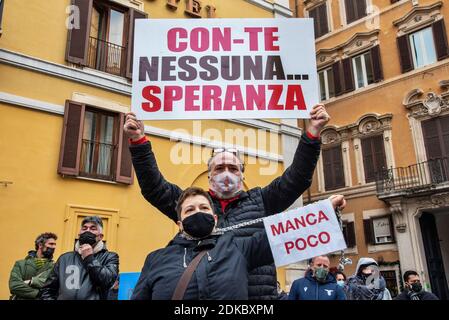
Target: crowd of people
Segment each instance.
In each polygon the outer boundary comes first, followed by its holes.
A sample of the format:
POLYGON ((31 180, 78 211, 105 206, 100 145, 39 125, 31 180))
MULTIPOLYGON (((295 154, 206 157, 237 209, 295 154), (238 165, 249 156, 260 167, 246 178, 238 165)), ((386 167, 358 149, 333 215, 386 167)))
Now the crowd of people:
MULTIPOLYGON (((288 295, 280 290, 270 246, 261 219, 287 210, 301 194, 310 187, 313 175, 321 149, 320 132, 330 119, 323 104, 312 109, 308 127, 301 137, 291 165, 282 174, 266 186, 244 191, 243 184, 245 166, 237 151, 229 149, 214 149, 208 164, 209 190, 193 187, 183 190, 178 186, 166 180, 159 170, 151 144, 145 135, 143 123, 132 113, 127 114, 124 129, 130 140, 130 151, 135 172, 144 198, 179 227, 179 232, 167 246, 148 254, 131 298, 137 300, 217 300, 221 299, 260 300, 388 300, 391 296, 378 270, 376 261, 370 258, 360 258, 355 274, 348 278, 341 272, 332 273, 328 256, 317 256, 310 261, 310 266, 304 277, 293 282, 288 295)), ((57 236, 52 233, 43 233, 35 240, 35 251, 29 252, 26 258, 15 263, 9 282, 12 299, 75 300, 97 300, 116 299, 119 286, 119 258, 117 254, 108 250, 103 240, 103 223, 100 217, 90 215, 82 221, 78 239, 73 250, 63 254, 53 263, 53 257, 57 236)), ((419 300, 436 299, 434 295, 423 290, 417 272, 409 271, 404 274, 405 290, 397 297, 401 299, 419 300)), ((346 207, 346 201, 342 195, 334 195, 330 197, 334 209, 346 207)))

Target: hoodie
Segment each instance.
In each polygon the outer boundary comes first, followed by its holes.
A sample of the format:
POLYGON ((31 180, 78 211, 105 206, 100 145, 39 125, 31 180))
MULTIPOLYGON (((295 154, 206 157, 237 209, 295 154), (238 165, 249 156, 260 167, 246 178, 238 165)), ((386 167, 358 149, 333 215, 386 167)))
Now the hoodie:
POLYGON ((367 283, 367 278, 362 274, 362 270, 367 267, 372 265, 378 267, 377 263, 374 259, 366 257, 367 258, 360 258, 357 265, 356 271, 348 280, 348 300, 391 300, 391 295, 386 287, 386 283, 384 278, 379 274, 378 280, 374 277, 374 287, 372 283, 367 283))

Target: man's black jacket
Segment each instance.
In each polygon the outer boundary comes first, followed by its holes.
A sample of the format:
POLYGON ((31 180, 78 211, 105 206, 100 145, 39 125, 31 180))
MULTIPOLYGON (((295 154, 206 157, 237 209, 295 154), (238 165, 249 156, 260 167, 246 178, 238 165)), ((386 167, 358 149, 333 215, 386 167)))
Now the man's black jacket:
POLYGON ((61 255, 55 264, 52 272, 40 292, 40 299, 45 300, 106 300, 109 291, 116 281, 119 271, 119 256, 115 253, 104 249, 87 257, 83 260, 78 252, 74 251, 61 255))

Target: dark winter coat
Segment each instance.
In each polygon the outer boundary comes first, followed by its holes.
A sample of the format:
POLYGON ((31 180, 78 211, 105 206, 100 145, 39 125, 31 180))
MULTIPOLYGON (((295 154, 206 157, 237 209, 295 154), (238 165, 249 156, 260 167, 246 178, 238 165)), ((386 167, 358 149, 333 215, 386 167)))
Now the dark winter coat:
POLYGON ((101 250, 87 257, 83 260, 80 254, 76 251, 67 252, 59 257, 48 279, 40 293, 40 298, 44 300, 106 300, 109 292, 116 280, 119 272, 119 258, 117 254, 109 251, 103 247, 101 250))
MULTIPOLYGON (((420 301, 421 300, 439 300, 439 298, 435 295, 432 293, 424 291, 423 291, 417 295, 420 301)), ((411 298, 409 290, 404 290, 404 291, 400 293, 397 297, 394 298, 394 300, 411 300, 411 298)))
MULTIPOLYGON (((311 184, 313 174, 320 152, 320 140, 310 140, 304 133, 300 141, 291 166, 285 170, 282 176, 275 179, 268 185, 262 188, 257 187, 241 193, 238 199, 228 204, 223 212, 220 201, 214 198, 214 211, 218 216, 218 227, 221 228, 238 224, 285 211, 311 184)), ((182 192, 181 188, 167 181, 159 171, 150 141, 143 144, 130 146, 133 164, 142 193, 146 200, 175 222, 178 220, 175 208, 177 200, 182 192)), ((275 264, 262 266, 250 271, 248 285, 249 299, 278 299, 275 264)), ((236 230, 235 235, 239 237, 246 237, 263 228, 263 224, 259 223, 247 228, 236 230)))
POLYGON ((322 283, 318 282, 313 276, 313 272, 309 270, 304 278, 297 279, 293 283, 289 295, 289 300, 346 300, 346 296, 342 287, 338 286, 335 277, 330 273, 327 275, 326 280, 322 283))
POLYGON ((273 259, 267 237, 265 232, 256 232, 253 236, 245 238, 236 238, 231 231, 220 236, 211 236, 203 240, 189 240, 179 235, 165 248, 156 251, 148 255, 139 279, 132 296, 133 300, 170 300, 183 273, 189 264, 200 251, 207 250, 207 254, 203 256, 190 281, 184 296, 184 300, 248 300, 248 270, 264 264, 272 263, 273 259))

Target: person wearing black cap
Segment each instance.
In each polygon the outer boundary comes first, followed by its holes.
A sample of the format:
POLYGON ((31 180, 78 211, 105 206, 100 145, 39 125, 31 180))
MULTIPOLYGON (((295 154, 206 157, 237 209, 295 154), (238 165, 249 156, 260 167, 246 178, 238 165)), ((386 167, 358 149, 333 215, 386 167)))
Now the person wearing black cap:
POLYGON ((103 240, 103 224, 101 218, 97 216, 90 216, 83 219, 79 235, 79 239, 75 245, 75 250, 66 253, 60 256, 55 265, 47 281, 44 285, 39 294, 40 299, 47 300, 103 300, 107 299, 109 290, 114 284, 117 278, 119 271, 119 258, 116 253, 108 251, 103 240))

